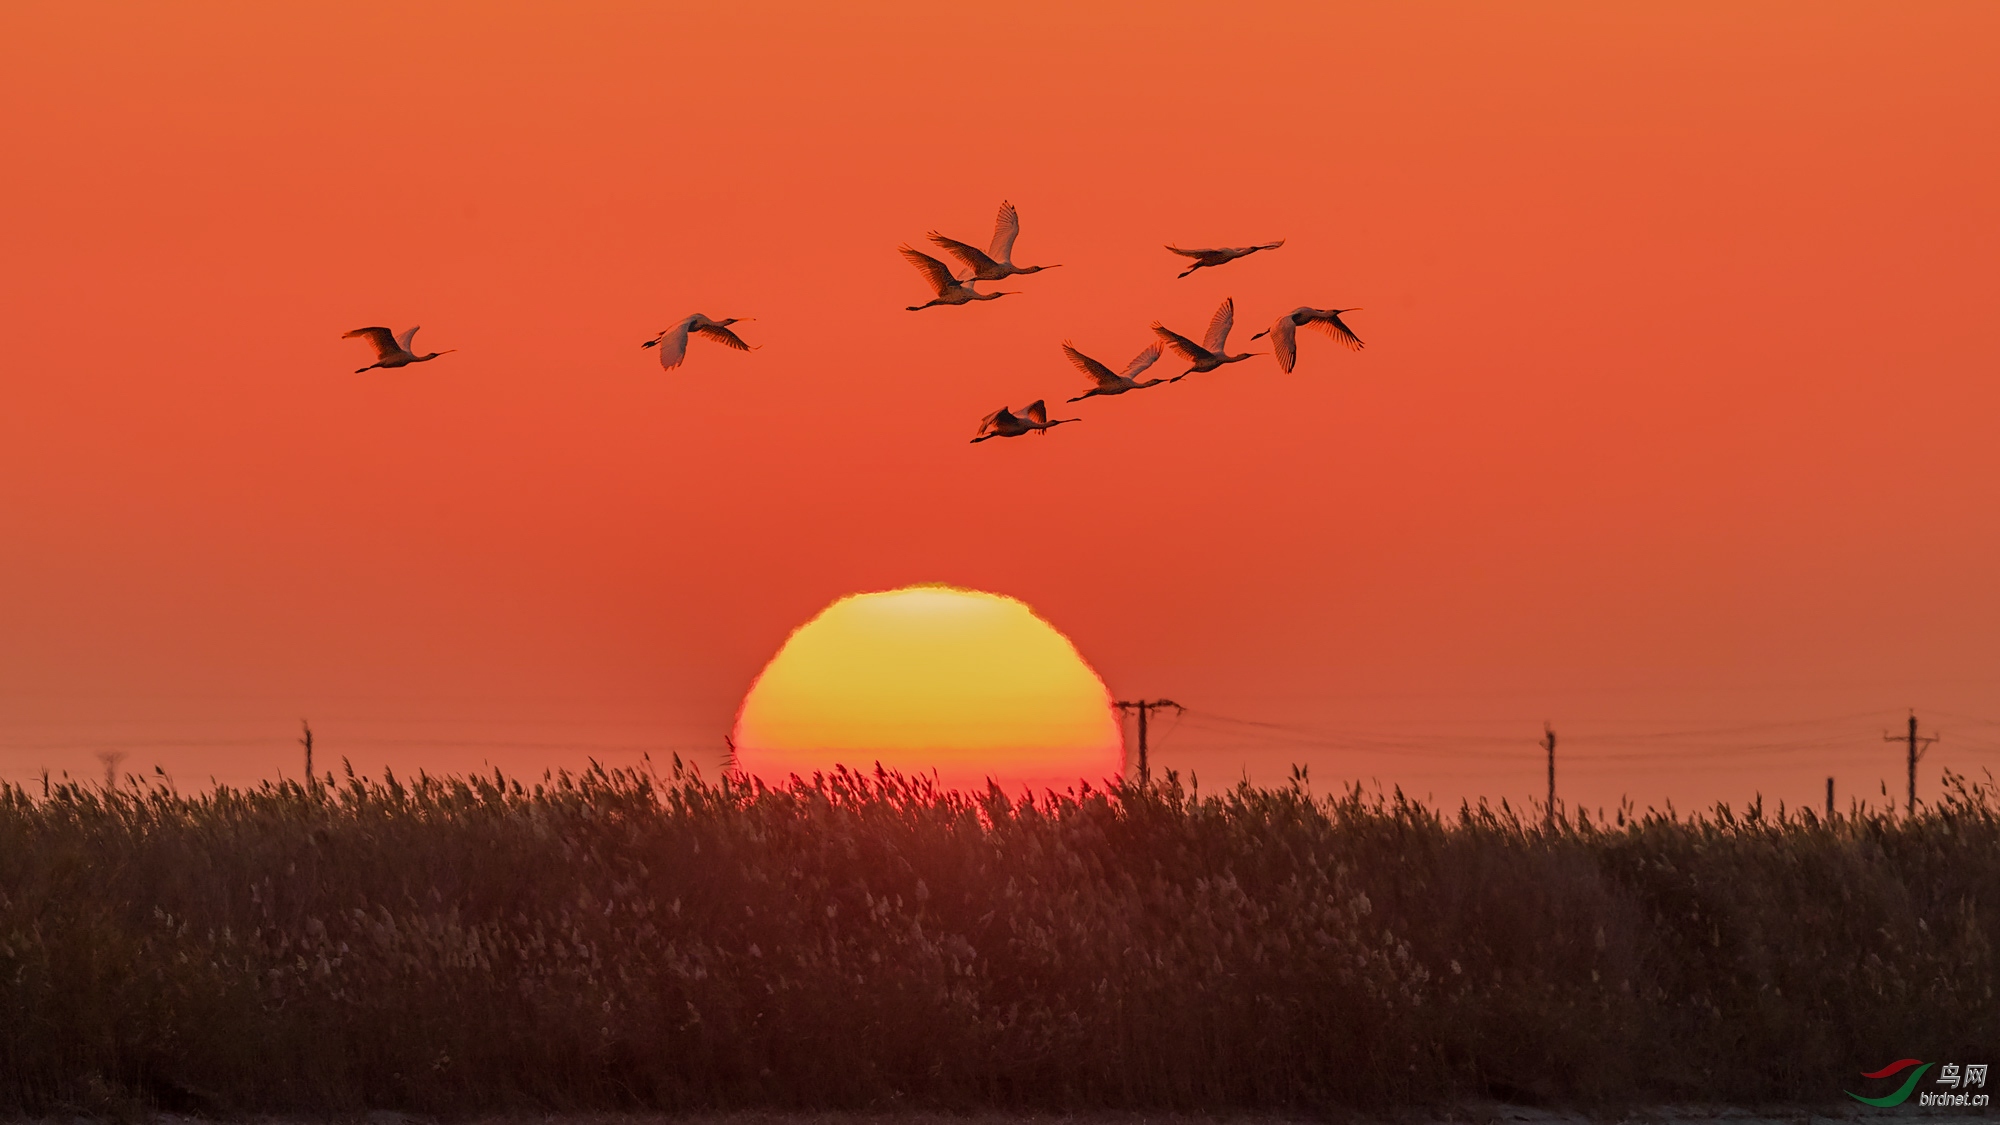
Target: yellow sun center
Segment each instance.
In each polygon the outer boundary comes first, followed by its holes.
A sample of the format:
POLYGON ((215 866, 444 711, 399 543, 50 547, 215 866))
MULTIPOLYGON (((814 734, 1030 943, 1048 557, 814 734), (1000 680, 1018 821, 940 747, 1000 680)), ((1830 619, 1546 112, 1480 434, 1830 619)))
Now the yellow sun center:
POLYGON ((771 784, 841 765, 868 771, 877 764, 909 774, 932 774, 950 788, 983 788, 989 778, 1007 790, 1065 788, 1085 779, 1095 785, 1119 772, 1120 734, 1104 685, 1066 638, 1017 599, 937 585, 843 597, 795 632, 762 673, 742 704, 734 734, 739 767, 771 784))

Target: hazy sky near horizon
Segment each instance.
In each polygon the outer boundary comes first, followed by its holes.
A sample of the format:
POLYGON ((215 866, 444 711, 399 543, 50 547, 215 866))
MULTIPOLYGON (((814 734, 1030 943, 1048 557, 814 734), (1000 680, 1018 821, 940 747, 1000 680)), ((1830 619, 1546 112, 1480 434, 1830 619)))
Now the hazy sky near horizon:
POLYGON ((673 751, 713 764, 740 697, 789 632, 842 594, 938 580, 1020 597, 1066 633, 1119 696, 1170 696, 1193 708, 1155 755, 1214 784, 1310 763, 1316 784, 1368 778, 1440 798, 1538 794, 1542 721, 1563 732, 1564 794, 1589 803, 1824 798, 1901 791, 1901 760, 1879 735, 1911 706, 1946 731, 1924 771, 2000 765, 2000 206, 2000 8, 1989 4, 788 4, 252 4, 11 4, 0 18, 4 368, 0 448, 0 780, 96 770, 107 748, 191 782, 296 775, 296 720, 312 717, 324 762, 521 770, 673 751), (1194 335, 1224 295, 1237 299, 1239 344, 1293 305, 1358 306, 1359 355, 1305 332, 1295 374, 1263 358, 1142 394, 1078 404, 1082 422, 1037 439, 966 443, 994 407, 1081 393, 1061 341, 1120 366, 1157 318, 1194 335), (1023 215, 1017 261, 1064 263, 983 306, 904 312, 929 294, 894 249, 934 228, 982 244, 1003 197, 1023 215), (683 369, 663 373, 638 343, 689 311, 752 317, 748 356, 697 343, 683 369), (419 344, 457 353, 401 372, 351 374, 368 356, 344 330, 422 324, 419 344), (1184 279, 1163 247, 1281 239, 1285 248, 1184 279))

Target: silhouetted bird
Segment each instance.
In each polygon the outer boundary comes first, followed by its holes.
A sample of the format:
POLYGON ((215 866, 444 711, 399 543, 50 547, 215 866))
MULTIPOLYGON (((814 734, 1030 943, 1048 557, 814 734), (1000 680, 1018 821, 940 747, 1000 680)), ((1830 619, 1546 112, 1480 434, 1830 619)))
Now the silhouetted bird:
POLYGON ((1082 419, 1048 419, 1044 401, 1036 400, 1017 414, 1004 407, 986 416, 981 422, 976 436, 971 441, 976 443, 996 437, 1010 438, 1033 432, 1042 432, 1064 423, 1077 421, 1082 419))
POLYGON ((974 278, 957 279, 945 263, 903 244, 899 249, 909 263, 923 274, 936 293, 936 298, 921 305, 905 307, 911 312, 938 305, 961 305, 969 302, 991 300, 1016 291, 1000 291, 982 293, 973 288, 974 278))
POLYGON ((1018 214, 1010 202, 1003 201, 997 215, 994 234, 988 251, 983 252, 971 245, 946 237, 935 231, 929 232, 928 238, 964 263, 973 272, 967 280, 997 281, 1013 275, 1029 274, 1061 265, 1041 266, 1015 266, 1011 260, 1012 249, 1020 230, 1018 214))
POLYGON ((739 351, 755 350, 729 329, 729 325, 755 318, 746 317, 715 320, 698 313, 689 316, 667 329, 663 330, 654 339, 640 344, 642 348, 658 347, 662 369, 670 370, 680 365, 685 358, 691 333, 739 351))
POLYGON ((1062 347, 1072 364, 1095 382, 1095 387, 1066 401, 1074 403, 1090 397, 1102 395, 1115 395, 1160 384, 1169 380, 1158 378, 1135 382, 1136 376, 1144 372, 1159 359, 1162 353, 1162 343, 1155 342, 1132 359, 1121 373, 1114 372, 1102 363, 1082 353, 1065 340, 1062 347))
POLYGON ((1289 373, 1293 370, 1296 359, 1296 329, 1301 326, 1318 328, 1351 350, 1361 350, 1364 344, 1340 319, 1340 314, 1360 309, 1318 309, 1302 306, 1280 316, 1270 328, 1253 335, 1253 340, 1269 334, 1273 340, 1275 356, 1282 370, 1289 373))
POLYGON ((1197 344, 1165 327, 1156 320, 1151 327, 1163 340, 1190 361, 1192 365, 1188 370, 1168 381, 1178 381, 1191 373, 1212 371, 1226 364, 1238 362, 1259 353, 1244 353, 1232 355, 1226 353, 1226 339, 1233 326, 1234 311, 1233 298, 1225 298, 1213 316, 1202 344, 1197 344))
POLYGON ((1196 264, 1176 276, 1182 279, 1201 268, 1218 266, 1262 250, 1272 250, 1280 247, 1285 243, 1282 239, 1272 243, 1234 248, 1184 249, 1169 245, 1165 247, 1174 253, 1197 260, 1196 264))
POLYGON ((458 349, 415 355, 409 346, 420 326, 411 328, 399 337, 386 327, 372 326, 349 331, 343 334, 342 338, 364 337, 368 340, 377 353, 377 361, 354 372, 359 373, 375 368, 398 368, 413 363, 425 362, 458 349))

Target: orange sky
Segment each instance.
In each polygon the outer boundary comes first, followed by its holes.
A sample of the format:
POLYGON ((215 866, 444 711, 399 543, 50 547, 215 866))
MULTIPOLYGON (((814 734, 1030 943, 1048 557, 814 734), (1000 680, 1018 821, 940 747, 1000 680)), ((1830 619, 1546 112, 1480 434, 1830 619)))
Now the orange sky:
POLYGON ((1565 793, 1582 801, 1820 800, 1830 772, 1848 796, 1902 776, 1878 732, 1912 704, 1946 730, 1925 771, 2000 763, 2000 333, 1999 7, 1895 4, 1125 5, 11 5, 0 19, 1 319, 9 340, 0 427, 0 778, 97 769, 94 753, 115 746, 188 782, 296 774, 293 724, 312 715, 324 758, 436 768, 632 760, 642 745, 715 760, 740 696, 788 633, 841 594, 939 580, 1018 596, 1066 632, 1120 697, 1168 695, 1198 709, 1155 754, 1214 784, 1308 760, 1320 785, 1360 776, 1442 797, 1539 792, 1541 721, 1565 731, 1565 793), (984 412, 1082 390, 1058 343, 1122 364, 1157 317, 1188 332, 1227 294, 1238 300, 1240 340, 1294 304, 1358 306, 1359 356, 1306 333, 1294 376, 1261 359, 1125 399, 1080 404, 1084 421, 1039 439, 966 444, 984 412), (927 294, 894 248, 934 227, 980 243, 1003 196, 1024 216, 1018 261, 1067 263, 990 305, 904 313, 927 294), (748 357, 697 344, 685 368, 663 374, 637 343, 688 311, 754 316, 748 357), (460 352, 406 372, 350 374, 366 354, 343 330, 422 323, 421 344, 460 352), (1180 281, 1162 243, 1231 244, 1286 237, 1286 248, 1180 281))

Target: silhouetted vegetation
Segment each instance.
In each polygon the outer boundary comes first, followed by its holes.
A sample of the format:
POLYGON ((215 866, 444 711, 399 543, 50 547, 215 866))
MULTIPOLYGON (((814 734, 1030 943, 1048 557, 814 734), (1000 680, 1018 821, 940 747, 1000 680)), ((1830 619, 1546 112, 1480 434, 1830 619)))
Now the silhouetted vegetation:
POLYGON ((1032 802, 938 794, 915 782, 844 775, 786 790, 597 770, 528 787, 498 777, 284 785, 183 795, 164 788, 0 787, 0 1109, 31 1112, 149 1106, 234 1111, 394 1107, 452 1113, 513 1109, 798 1107, 1305 1108, 1490 1097, 1606 1103, 1654 1100, 1825 1101, 1861 1067, 1904 1056, 1969 1058, 2000 1043, 1993 937, 2000 932, 2000 804, 1992 787, 1953 780, 1947 798, 1912 819, 1863 811, 1826 821, 1809 811, 1542 820, 1477 806, 1447 817, 1394 796, 1313 798, 1304 785, 1199 796, 1168 784, 1032 802))

